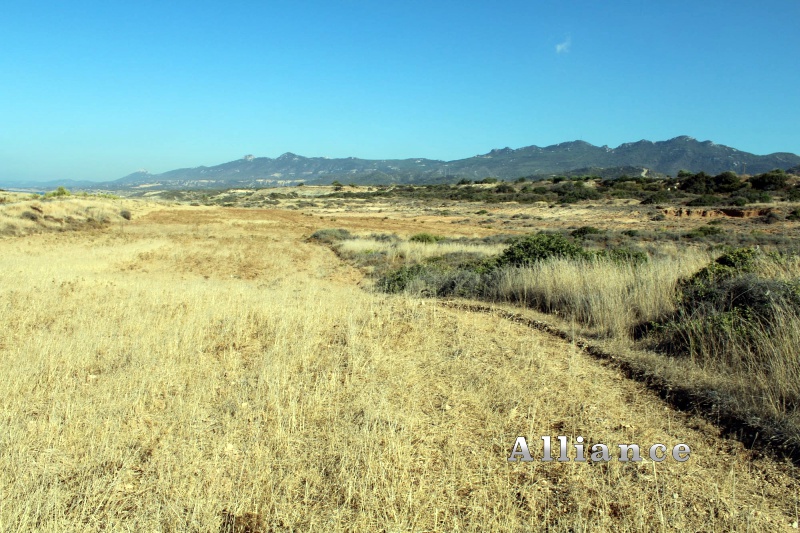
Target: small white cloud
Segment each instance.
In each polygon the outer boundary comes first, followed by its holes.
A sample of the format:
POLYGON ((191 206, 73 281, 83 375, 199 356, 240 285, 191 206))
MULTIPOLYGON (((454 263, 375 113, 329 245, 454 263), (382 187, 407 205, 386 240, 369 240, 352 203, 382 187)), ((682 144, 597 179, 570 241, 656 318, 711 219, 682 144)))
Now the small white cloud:
POLYGON ((571 36, 567 36, 564 42, 557 44, 555 48, 556 48, 556 53, 560 54, 569 52, 571 47, 571 36))

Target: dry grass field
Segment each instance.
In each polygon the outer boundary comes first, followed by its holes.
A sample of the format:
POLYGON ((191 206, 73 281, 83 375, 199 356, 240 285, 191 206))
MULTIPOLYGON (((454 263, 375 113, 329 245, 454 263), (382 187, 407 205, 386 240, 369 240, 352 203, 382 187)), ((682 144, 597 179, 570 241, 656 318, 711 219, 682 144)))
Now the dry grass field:
MULTIPOLYGON (((387 531, 794 531, 800 518, 800 484, 796 467, 745 447, 702 418, 674 410, 643 385, 626 379, 618 369, 587 356, 572 343, 494 315, 448 308, 433 300, 371 292, 366 275, 308 236, 321 228, 340 227, 355 232, 435 233, 473 238, 500 231, 480 224, 456 224, 444 217, 364 211, 321 213, 296 210, 144 205, 128 200, 132 220, 67 231, 0 236, 0 365, 0 528, 4 531, 387 531), (541 463, 540 435, 583 436, 588 443, 690 444, 692 453, 688 462, 541 463), (527 436, 536 462, 511 464, 506 459, 517 436, 527 436)), ((402 254, 424 256, 425 250, 409 246, 402 254)))

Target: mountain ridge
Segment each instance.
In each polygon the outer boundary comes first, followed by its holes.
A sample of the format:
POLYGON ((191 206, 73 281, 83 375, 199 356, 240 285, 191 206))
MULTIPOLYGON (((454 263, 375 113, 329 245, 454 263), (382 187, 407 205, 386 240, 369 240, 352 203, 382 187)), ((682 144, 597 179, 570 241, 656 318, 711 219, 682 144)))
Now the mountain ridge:
POLYGON ((568 141, 543 147, 532 145, 513 149, 509 147, 495 148, 486 153, 450 161, 424 158, 378 159, 307 157, 288 151, 275 158, 250 155, 217 165, 175 169, 155 174, 140 170, 116 180, 94 184, 93 188, 121 189, 130 188, 219 188, 293 185, 301 182, 309 184, 329 184, 333 182, 368 184, 419 184, 453 182, 463 179, 476 180, 488 177, 515 179, 520 177, 545 178, 555 175, 573 175, 581 171, 588 171, 605 178, 614 178, 623 174, 660 175, 675 175, 681 170, 714 174, 731 171, 741 174, 758 174, 777 168, 785 170, 800 166, 800 156, 786 152, 757 155, 706 140, 701 141, 689 136, 684 135, 663 141, 642 140, 623 143, 616 147, 596 146, 583 140, 568 141))

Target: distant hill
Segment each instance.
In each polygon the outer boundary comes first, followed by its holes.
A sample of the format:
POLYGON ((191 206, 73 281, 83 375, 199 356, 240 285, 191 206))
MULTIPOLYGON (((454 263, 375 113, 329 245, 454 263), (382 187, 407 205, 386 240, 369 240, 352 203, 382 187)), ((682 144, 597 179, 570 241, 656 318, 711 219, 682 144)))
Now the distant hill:
POLYGON ((542 178, 554 175, 583 173, 609 177, 623 175, 676 175, 679 170, 716 174, 730 170, 739 173, 757 174, 777 168, 786 169, 800 165, 800 156, 788 152, 759 156, 708 141, 701 142, 691 137, 683 136, 665 141, 653 142, 645 140, 623 144, 615 148, 600 147, 581 141, 567 142, 546 147, 529 146, 517 149, 495 149, 485 154, 454 161, 424 159, 382 160, 369 160, 352 157, 333 159, 318 157, 308 157, 287 153, 275 158, 247 156, 241 159, 214 166, 178 169, 159 174, 140 171, 102 186, 113 188, 146 187, 163 188, 215 188, 290 185, 302 182, 309 184, 329 184, 335 180, 345 183, 373 184, 454 182, 463 179, 538 177, 542 178))
POLYGON ((0 181, 0 186, 9 189, 20 189, 26 191, 49 191, 61 186, 71 189, 91 188, 98 185, 96 181, 82 180, 77 180, 65 179, 63 180, 54 180, 43 182, 34 182, 18 180, 6 180, 0 181))

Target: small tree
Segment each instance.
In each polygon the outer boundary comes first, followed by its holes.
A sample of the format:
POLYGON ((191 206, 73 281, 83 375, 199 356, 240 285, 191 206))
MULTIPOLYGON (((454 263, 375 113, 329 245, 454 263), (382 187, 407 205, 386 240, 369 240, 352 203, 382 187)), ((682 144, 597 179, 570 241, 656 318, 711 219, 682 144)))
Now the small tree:
POLYGON ((787 183, 788 177, 782 169, 776 169, 767 173, 761 174, 751 179, 750 182, 751 186, 755 189, 764 191, 781 189, 785 187, 787 183))

